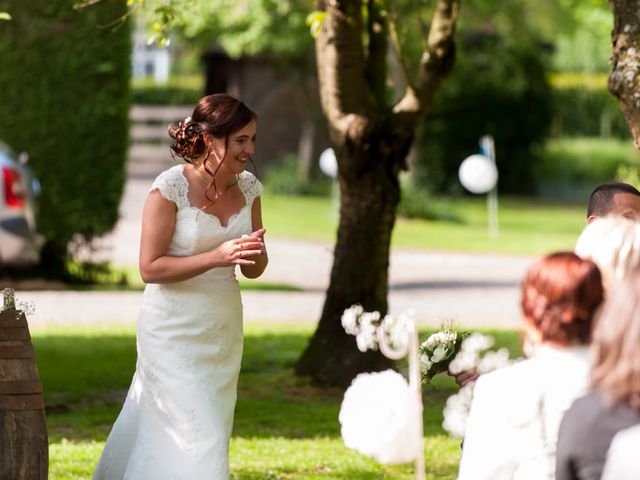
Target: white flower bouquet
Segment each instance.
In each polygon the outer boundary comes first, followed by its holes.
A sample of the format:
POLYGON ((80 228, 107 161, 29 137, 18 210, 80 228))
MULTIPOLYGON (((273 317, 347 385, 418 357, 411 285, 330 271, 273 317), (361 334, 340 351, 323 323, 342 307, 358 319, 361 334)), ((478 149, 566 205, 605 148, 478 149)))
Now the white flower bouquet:
POLYGON ((429 336, 420 346, 420 359, 422 379, 423 383, 428 383, 436 374, 448 371, 450 364, 461 349, 464 339, 470 335, 470 332, 456 330, 449 326, 443 326, 441 330, 429 336))

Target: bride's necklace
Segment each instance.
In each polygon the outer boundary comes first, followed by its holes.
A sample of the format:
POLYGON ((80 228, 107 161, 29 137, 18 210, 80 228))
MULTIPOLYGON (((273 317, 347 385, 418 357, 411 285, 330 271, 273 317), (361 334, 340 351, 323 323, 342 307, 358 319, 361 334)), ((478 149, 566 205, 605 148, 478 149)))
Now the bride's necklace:
MULTIPOLYGON (((197 166, 193 164, 193 169, 197 176, 201 181, 201 185, 204 186, 205 190, 208 189, 213 177, 210 175, 201 171, 201 169, 197 166)), ((227 190, 238 182, 238 175, 233 175, 233 180, 229 183, 222 189, 219 190, 214 186, 216 198, 217 197, 223 196, 227 190)))

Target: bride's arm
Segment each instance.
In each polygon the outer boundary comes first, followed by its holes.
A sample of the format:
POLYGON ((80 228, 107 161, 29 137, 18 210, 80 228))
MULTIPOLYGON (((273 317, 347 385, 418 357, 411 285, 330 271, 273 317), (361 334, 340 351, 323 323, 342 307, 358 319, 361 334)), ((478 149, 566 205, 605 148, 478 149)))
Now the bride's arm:
POLYGON ((190 256, 179 257, 166 255, 175 230, 177 209, 173 202, 164 198, 158 190, 153 190, 148 196, 143 210, 142 221, 142 230, 139 261, 140 274, 144 283, 169 283, 187 280, 203 273, 214 267, 227 266, 238 264, 242 266, 253 264, 250 256, 261 253, 260 243, 241 239, 227 241, 214 250, 190 256), (242 242, 244 248, 239 247, 242 242))
POLYGON ((260 254, 246 257, 254 261, 254 264, 247 264, 241 265, 241 270, 244 276, 248 278, 257 278, 263 273, 266 268, 268 261, 268 257, 264 241, 264 231, 262 222, 260 196, 257 196, 254 201, 251 210, 253 234, 249 238, 260 242, 260 254))

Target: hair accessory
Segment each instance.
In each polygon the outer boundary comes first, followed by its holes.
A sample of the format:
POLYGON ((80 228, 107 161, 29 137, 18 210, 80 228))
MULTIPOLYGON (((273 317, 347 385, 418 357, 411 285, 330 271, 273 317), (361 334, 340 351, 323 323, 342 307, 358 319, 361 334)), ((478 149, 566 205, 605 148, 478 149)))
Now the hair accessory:
POLYGON ((183 123, 186 125, 191 122, 191 118, 192 117, 188 116, 185 118, 183 123))

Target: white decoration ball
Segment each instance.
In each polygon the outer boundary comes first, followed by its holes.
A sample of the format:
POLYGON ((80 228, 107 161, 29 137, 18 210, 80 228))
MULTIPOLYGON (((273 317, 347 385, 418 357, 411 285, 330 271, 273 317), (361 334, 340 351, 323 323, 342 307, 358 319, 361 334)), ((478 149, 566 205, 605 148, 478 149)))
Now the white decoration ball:
POLYGON ((459 177, 460 181, 465 188, 472 193, 477 194, 487 193, 495 187, 498 179, 498 172, 495 163, 489 158, 483 155, 476 154, 468 157, 461 164, 459 170, 459 177))

